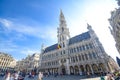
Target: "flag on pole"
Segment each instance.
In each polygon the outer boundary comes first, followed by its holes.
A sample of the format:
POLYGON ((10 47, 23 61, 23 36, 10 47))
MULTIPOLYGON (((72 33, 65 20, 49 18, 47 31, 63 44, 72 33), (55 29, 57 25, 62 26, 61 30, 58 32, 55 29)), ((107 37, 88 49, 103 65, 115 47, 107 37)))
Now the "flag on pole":
POLYGON ((61 47, 61 45, 59 43, 57 47, 59 50, 61 47))

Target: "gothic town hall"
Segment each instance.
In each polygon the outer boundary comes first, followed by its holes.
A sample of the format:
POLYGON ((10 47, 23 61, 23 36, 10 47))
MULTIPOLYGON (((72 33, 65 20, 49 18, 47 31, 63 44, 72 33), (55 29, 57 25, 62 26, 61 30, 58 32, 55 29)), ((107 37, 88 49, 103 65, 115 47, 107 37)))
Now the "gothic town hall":
POLYGON ((64 15, 61 10, 60 15, 60 23, 58 28, 57 29, 57 33, 58 43, 52 45, 45 48, 43 46, 41 47, 40 64, 40 71, 41 71, 52 74, 58 73, 59 74, 68 74, 68 75, 72 74, 77 75, 77 74, 81 75, 85 75, 89 72, 91 74, 98 74, 102 72, 102 73, 111 72, 118 68, 118 66, 114 60, 109 56, 108 55, 105 51, 103 47, 96 34, 92 28, 91 25, 87 24, 87 27, 88 31, 81 34, 77 35, 73 37, 70 37, 70 34, 69 29, 67 26, 66 21, 64 15))

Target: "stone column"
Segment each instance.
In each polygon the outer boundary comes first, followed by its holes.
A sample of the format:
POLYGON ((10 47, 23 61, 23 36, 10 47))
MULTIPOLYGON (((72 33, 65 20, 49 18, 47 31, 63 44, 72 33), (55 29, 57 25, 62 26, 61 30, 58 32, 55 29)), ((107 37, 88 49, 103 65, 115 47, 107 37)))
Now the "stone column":
POLYGON ((87 54, 88 60, 90 60, 89 54, 87 54))
POLYGON ((94 73, 94 72, 92 68, 92 65, 90 65, 90 68, 93 75, 94 73))
POLYGON ((69 63, 71 63, 71 58, 69 58, 69 63))
POLYGON ((79 74, 82 75, 82 74, 80 66, 79 67, 79 74))
POLYGON ((107 73, 108 71, 109 73, 112 69, 110 64, 109 63, 105 63, 107 73))
POLYGON ((79 59, 77 54, 77 62, 79 62, 79 59))
POLYGON ((67 69, 66 71, 69 76, 70 74, 69 62, 68 59, 66 59, 66 63, 67 69))

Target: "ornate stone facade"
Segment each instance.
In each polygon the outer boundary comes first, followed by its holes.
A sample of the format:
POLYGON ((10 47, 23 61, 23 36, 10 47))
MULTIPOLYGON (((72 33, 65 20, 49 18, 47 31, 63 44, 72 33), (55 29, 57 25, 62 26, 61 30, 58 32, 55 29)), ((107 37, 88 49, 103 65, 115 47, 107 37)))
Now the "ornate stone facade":
POLYGON ((28 55, 25 59, 21 59, 23 60, 17 62, 16 69, 17 71, 21 71, 26 70, 28 72, 32 70, 37 69, 39 65, 39 61, 40 55, 37 53, 32 54, 34 55, 28 55))
POLYGON ((14 60, 12 56, 6 53, 0 52, 0 69, 3 71, 9 70, 13 70, 16 65, 16 61, 15 58, 14 60))
MULTIPOLYGON (((115 40, 116 44, 115 44, 117 49, 120 55, 120 8, 117 9, 115 9, 115 10, 111 12, 111 18, 109 20, 111 27, 110 26, 111 33, 113 36, 115 40)), ((120 0, 118 0, 118 5, 120 5, 120 0)))
POLYGON ((65 18, 61 10, 60 17, 60 24, 57 30, 58 36, 57 34, 58 39, 58 43, 55 44, 48 47, 44 48, 42 44, 42 46, 40 58, 40 69, 41 71, 53 74, 55 73, 62 74, 76 74, 85 75, 88 71, 91 74, 97 74, 101 72, 105 73, 110 71, 110 72, 118 68, 117 64, 115 64, 115 61, 109 56, 108 56, 104 50, 104 49, 97 36, 92 28, 88 23, 87 26, 88 31, 78 35, 70 38, 69 29, 67 27, 65 18), (115 65, 114 67, 110 62, 112 61, 115 65))

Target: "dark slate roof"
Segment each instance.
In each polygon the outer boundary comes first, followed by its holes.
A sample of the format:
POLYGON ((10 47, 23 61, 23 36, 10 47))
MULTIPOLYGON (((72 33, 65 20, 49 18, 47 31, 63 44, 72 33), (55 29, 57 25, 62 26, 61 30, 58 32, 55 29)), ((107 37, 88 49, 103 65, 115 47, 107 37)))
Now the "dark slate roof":
POLYGON ((44 53, 57 49, 58 44, 55 44, 46 48, 45 49, 44 53))
MULTIPOLYGON (((84 32, 86 33, 83 33, 79 35, 75 36, 71 38, 70 37, 69 44, 69 45, 79 42, 81 42, 82 41, 90 38, 90 36, 89 32, 84 32)), ((45 49, 44 53, 54 50, 56 50, 58 45, 59 44, 55 44, 46 48, 45 49)))
POLYGON ((89 32, 84 32, 86 33, 83 33, 79 35, 75 36, 71 38, 70 39, 69 41, 69 45, 79 42, 83 40, 89 39, 90 37, 90 36, 89 32))

